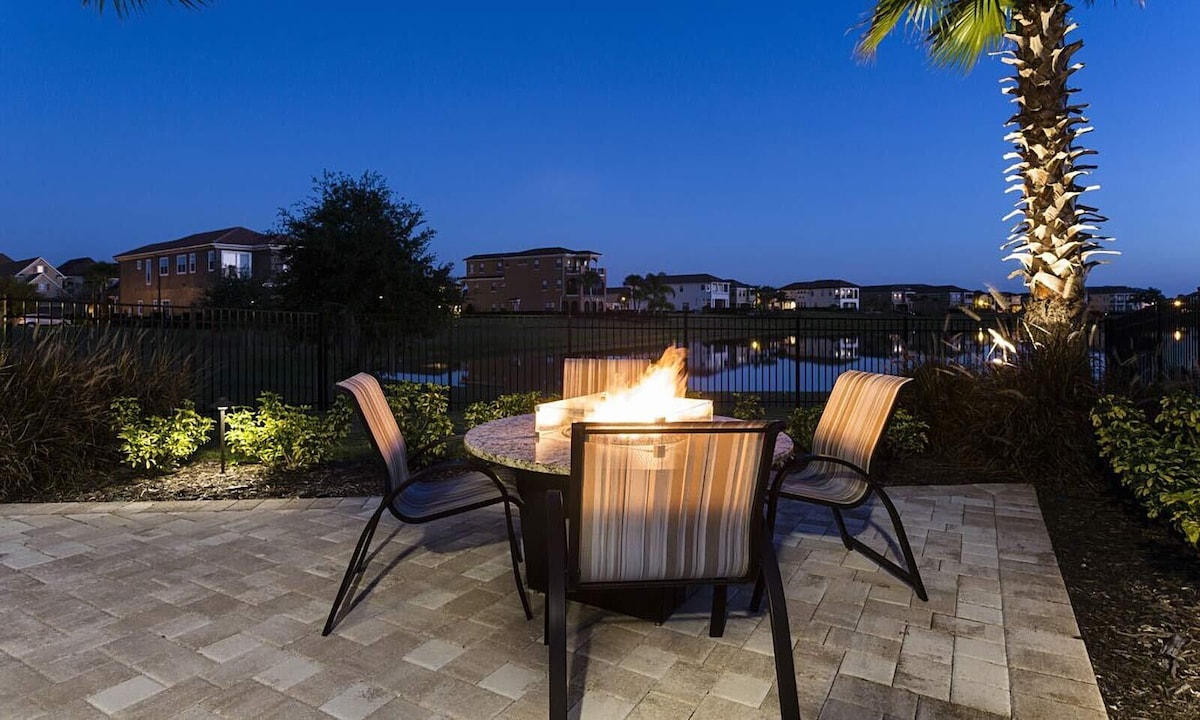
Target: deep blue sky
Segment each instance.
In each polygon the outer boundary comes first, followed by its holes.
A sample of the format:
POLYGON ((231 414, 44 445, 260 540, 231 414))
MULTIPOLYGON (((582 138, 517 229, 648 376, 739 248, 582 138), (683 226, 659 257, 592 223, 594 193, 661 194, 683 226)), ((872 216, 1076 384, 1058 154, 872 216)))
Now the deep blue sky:
MULTIPOLYGON (((887 42, 873 66, 854 62, 850 29, 870 2, 818 3, 480 3, 223 0, 196 12, 161 4, 126 20, 80 7, 77 0, 0 3, 0 251, 15 257, 41 254, 55 263, 80 254, 105 259, 136 246, 232 225, 269 229, 279 208, 304 199, 321 170, 379 171, 398 193, 422 206, 438 235, 432 250, 461 274, 467 254, 554 245, 598 251, 614 282, 633 272, 707 272, 761 285, 836 276, 860 283, 922 282, 1015 288, 999 250, 1014 195, 1004 195, 1002 125, 1011 109, 998 89, 1004 66, 987 58, 969 75, 931 68, 918 48, 900 38, 887 42)), ((1200 206, 1200 51, 1194 41, 1200 2, 1150 0, 1147 7, 1105 1, 1074 11, 1087 45, 1077 57, 1088 65, 1075 78, 1095 129, 1085 140, 1101 152, 1091 200, 1111 219, 1105 228, 1124 254, 1091 274, 1090 284, 1154 285, 1171 295, 1200 285, 1195 208, 1200 206)))

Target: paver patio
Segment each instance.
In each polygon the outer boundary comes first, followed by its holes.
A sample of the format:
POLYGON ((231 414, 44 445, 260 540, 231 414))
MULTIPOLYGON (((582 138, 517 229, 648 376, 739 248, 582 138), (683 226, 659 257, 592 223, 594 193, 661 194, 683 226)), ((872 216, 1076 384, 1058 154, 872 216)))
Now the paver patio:
MULTIPOLYGON (((546 712, 546 651, 541 642, 541 596, 533 595, 535 620, 526 622, 512 584, 501 510, 490 509, 422 526, 402 526, 386 517, 377 538, 391 534, 357 590, 369 590, 326 639, 319 630, 364 520, 378 498, 0 505, 0 718, 388 717, 543 718, 546 712)), ((924 604, 906 587, 842 547, 828 510, 797 503, 781 505, 779 536, 803 718, 1105 718, 1105 711, 1032 488, 1023 484, 897 488, 893 492, 918 557, 930 598, 924 604)), ((572 604, 568 622, 574 712, 596 718, 749 718, 778 716, 770 634, 765 612, 747 613, 748 585, 730 596, 731 617, 723 638, 707 636, 708 594, 700 590, 663 626, 572 604)), ((852 527, 868 538, 876 533, 865 513, 852 527)))

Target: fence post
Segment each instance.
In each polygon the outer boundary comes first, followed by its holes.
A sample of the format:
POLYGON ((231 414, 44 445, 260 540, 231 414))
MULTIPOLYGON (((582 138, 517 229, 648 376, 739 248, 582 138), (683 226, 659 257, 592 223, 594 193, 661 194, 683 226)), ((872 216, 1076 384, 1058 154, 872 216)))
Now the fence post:
POLYGON ((1165 375, 1165 354, 1166 348, 1164 344, 1163 333, 1163 321, 1161 307, 1162 303, 1155 303, 1155 325, 1156 341, 1155 345, 1156 359, 1156 375, 1155 380, 1160 381, 1164 379, 1165 375))
POLYGON ((453 388, 454 345, 454 331, 455 321, 452 316, 445 328, 447 339, 447 351, 446 366, 447 377, 446 381, 447 389, 448 406, 452 409, 454 397, 453 388))
POLYGON ((328 358, 329 344, 327 340, 327 332, 326 311, 322 308, 318 313, 317 371, 318 395, 318 408, 323 412, 329 410, 329 367, 328 358))
POLYGON ((572 317, 569 308, 566 313, 567 345, 567 356, 573 356, 572 317))
POLYGON ((682 336, 683 340, 682 343, 684 348, 688 348, 689 344, 689 336, 688 319, 689 313, 686 309, 683 313, 683 323, 682 336))
POLYGON ((794 320, 794 371, 795 380, 794 395, 795 393, 794 406, 797 408, 801 407, 801 372, 800 349, 801 320, 799 311, 793 310, 794 320))
POLYGON ((8 339, 8 296, 4 295, 0 297, 0 347, 6 346, 8 339))

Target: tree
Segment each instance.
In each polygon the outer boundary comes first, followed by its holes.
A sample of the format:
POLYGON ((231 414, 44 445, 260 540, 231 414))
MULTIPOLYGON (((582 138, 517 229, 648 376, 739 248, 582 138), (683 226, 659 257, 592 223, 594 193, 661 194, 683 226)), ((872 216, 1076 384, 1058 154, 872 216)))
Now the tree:
POLYGON ((106 293, 119 276, 119 267, 115 262, 97 261, 86 267, 83 274, 83 282, 77 293, 77 299, 95 302, 104 302, 106 293))
POLYGON ((200 302, 202 306, 213 308, 260 309, 269 308, 273 299, 269 288, 264 286, 263 282, 255 278, 234 273, 227 273, 216 279, 206 291, 200 302))
MULTIPOLYGON (((40 298, 34 287, 28 283, 11 276, 0 276, 0 298, 7 298, 11 300, 27 301, 40 298)), ((4 321, 0 316, 0 322, 4 321)))
POLYGON ((645 283, 643 276, 636 274, 630 274, 624 278, 624 284, 629 290, 628 298, 630 309, 637 310, 641 310, 641 303, 646 300, 645 283))
POLYGON ((765 310, 778 309, 787 297, 786 293, 779 289, 768 285, 754 287, 754 300, 756 309, 761 310, 765 310))
POLYGON ((1057 0, 877 0, 856 49, 861 57, 872 58, 878 46, 903 17, 920 35, 934 63, 969 70, 982 54, 996 49, 1013 71, 1002 92, 1012 96, 1017 109, 1006 125, 1012 129, 1005 139, 1013 143, 1015 150, 1004 157, 1015 161, 1005 172, 1022 195, 1012 216, 1021 216, 1003 248, 1012 248, 1006 259, 1022 263, 1010 277, 1022 276, 1033 298, 1026 311, 1032 323, 1045 328, 1071 328, 1084 310, 1084 283, 1089 270, 1100 262, 1096 257, 1113 251, 1102 250, 1100 243, 1112 239, 1093 234, 1105 219, 1095 208, 1079 202, 1080 196, 1098 186, 1083 186, 1078 181, 1096 167, 1080 161, 1096 152, 1076 146, 1077 137, 1091 130, 1082 112, 1087 105, 1071 103, 1070 77, 1083 65, 1070 60, 1083 44, 1082 40, 1066 41, 1075 26, 1067 16, 1072 6, 1057 0))
MULTIPOLYGON (((584 295, 591 301, 598 292, 602 297, 606 288, 604 278, 597 270, 589 268, 581 273, 580 278, 580 285, 584 295)), ((603 308, 603 300, 598 305, 593 303, 592 307, 597 310, 603 308)))
POLYGON ((345 174, 328 172, 313 180, 313 195, 290 210, 279 210, 278 240, 282 246, 283 271, 279 282, 279 295, 285 307, 310 309, 332 303, 354 313, 392 313, 402 318, 405 331, 425 333, 436 329, 448 318, 458 290, 451 278, 451 265, 439 264, 428 249, 437 232, 426 226, 423 211, 416 205, 394 195, 380 174, 367 172, 357 179, 345 174))
POLYGON ((647 304, 647 309, 652 312, 659 311, 668 311, 673 309, 672 303, 668 300, 668 296, 674 296, 675 289, 666 282, 666 275, 663 271, 656 274, 647 274, 642 279, 642 288, 643 298, 647 304))

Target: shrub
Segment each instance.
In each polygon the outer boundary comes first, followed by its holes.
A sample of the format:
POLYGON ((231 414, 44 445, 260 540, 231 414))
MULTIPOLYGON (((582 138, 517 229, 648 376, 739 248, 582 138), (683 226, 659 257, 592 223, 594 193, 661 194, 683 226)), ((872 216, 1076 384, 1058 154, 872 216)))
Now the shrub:
MULTIPOLYGON (((928 449, 929 443, 927 433, 930 426, 903 408, 897 408, 886 426, 882 440, 882 450, 891 457, 898 458, 922 454, 928 449)), ((823 409, 816 407, 803 407, 794 409, 789 415, 787 421, 787 433, 800 447, 811 449, 813 437, 823 409)))
POLYGON ((1091 415, 1101 455, 1107 459, 1122 485, 1131 490, 1144 506, 1149 518, 1166 517, 1195 546, 1200 546, 1200 398, 1192 393, 1178 392, 1162 397, 1157 415, 1152 421, 1128 398, 1112 395, 1102 395, 1091 415))
MULTIPOLYGON (((453 434, 453 424, 448 413, 449 404, 447 387, 430 383, 399 382, 383 384, 383 389, 390 409, 395 417, 410 452, 453 434)), ((432 448, 419 460, 426 463, 443 456, 449 451, 446 446, 440 445, 432 448)))
POLYGON ((502 395, 490 402, 482 401, 470 404, 464 412, 464 424, 467 430, 484 423, 508 417, 533 413, 537 404, 557 399, 557 396, 542 396, 538 390, 526 393, 517 393, 502 395))
POLYGON ((0 347, 0 501, 55 498, 115 469, 119 462, 118 440, 110 422, 109 408, 118 397, 133 397, 151 413, 162 414, 177 406, 190 391, 189 357, 143 347, 148 339, 143 332, 111 331, 93 334, 84 329, 64 327, 8 328, 9 338, 0 347))
POLYGON ((125 463, 136 469, 167 471, 174 469, 179 463, 194 454, 207 440, 214 423, 213 419, 197 414, 192 400, 184 400, 171 416, 143 416, 139 402, 134 398, 117 398, 110 406, 113 426, 121 442, 120 449, 125 463))
POLYGON ((339 396, 331 409, 324 416, 313 414, 308 406, 290 406, 283 403, 280 394, 265 392, 258 396, 258 409, 239 409, 227 415, 226 441, 232 452, 262 463, 275 470, 291 470, 308 468, 327 461, 347 434, 352 410, 349 401, 344 397, 339 396))
POLYGON ((766 413, 762 403, 761 397, 755 394, 733 393, 734 405, 732 411, 732 416, 737 419, 749 421, 761 421, 766 419, 766 413))

